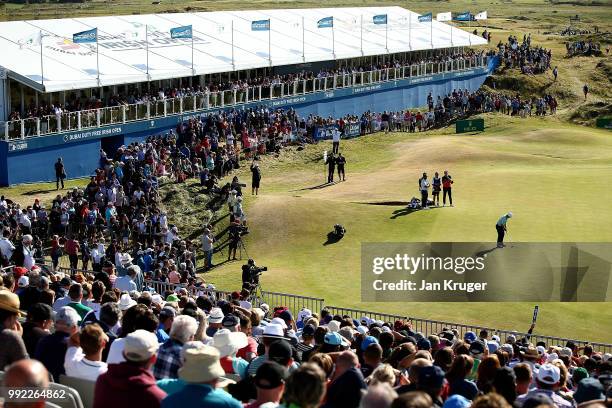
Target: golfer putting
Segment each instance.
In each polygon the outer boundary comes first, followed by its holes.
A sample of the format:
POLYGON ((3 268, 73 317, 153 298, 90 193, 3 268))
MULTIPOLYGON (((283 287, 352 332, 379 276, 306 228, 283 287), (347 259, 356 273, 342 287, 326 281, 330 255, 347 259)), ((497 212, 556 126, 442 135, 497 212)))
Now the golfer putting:
POLYGON ((505 246, 503 242, 505 234, 507 230, 507 223, 510 218, 512 218, 512 212, 508 212, 500 217, 496 224, 497 238, 497 247, 500 248, 506 247, 505 246))

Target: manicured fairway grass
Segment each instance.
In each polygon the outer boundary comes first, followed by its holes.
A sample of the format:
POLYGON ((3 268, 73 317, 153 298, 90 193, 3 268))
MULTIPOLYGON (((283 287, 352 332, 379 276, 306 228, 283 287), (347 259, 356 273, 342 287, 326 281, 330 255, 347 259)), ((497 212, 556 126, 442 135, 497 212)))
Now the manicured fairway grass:
MULTIPOLYGON (((527 330, 534 304, 518 303, 361 303, 360 298, 360 251, 362 242, 495 241, 494 223, 499 215, 511 209, 515 215, 510 226, 513 240, 518 242, 611 241, 612 211, 608 210, 611 195, 603 181, 612 174, 612 139, 609 133, 534 118, 523 120, 488 114, 486 122, 500 124, 480 135, 456 136, 445 130, 426 135, 378 134, 344 142, 341 149, 348 158, 348 177, 346 182, 319 189, 307 189, 325 182, 321 154, 331 145, 323 143, 296 153, 283 153, 279 159, 266 158, 262 166, 264 175, 260 197, 252 197, 246 192, 247 211, 252 232, 245 240, 249 256, 271 269, 263 275, 263 286, 268 290, 322 297, 330 304, 434 319, 476 323, 507 329, 527 330), (422 170, 431 173, 448 169, 455 179, 454 191, 456 207, 401 215, 403 206, 392 202, 407 201, 417 194, 417 180, 422 170), (349 231, 344 239, 334 245, 325 245, 326 235, 335 223, 342 223, 349 231)), ((550 303, 541 305, 538 331, 544 334, 580 337, 600 341, 610 341, 607 329, 612 318, 612 305, 608 303, 550 303)), ((240 262, 222 264, 202 277, 224 288, 237 288, 240 284, 240 262)), ((244 172, 244 181, 250 181, 244 172)))

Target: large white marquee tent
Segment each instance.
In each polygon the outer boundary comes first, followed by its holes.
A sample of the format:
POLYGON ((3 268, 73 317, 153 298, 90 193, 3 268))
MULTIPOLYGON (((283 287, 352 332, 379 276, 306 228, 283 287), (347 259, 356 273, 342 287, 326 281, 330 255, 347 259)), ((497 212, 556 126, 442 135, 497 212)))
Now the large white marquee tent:
POLYGON ((7 70, 9 76, 43 92, 50 92, 191 76, 265 67, 411 51, 487 44, 484 39, 447 24, 439 22, 419 22, 417 13, 398 7, 369 7, 365 8, 327 8, 159 14, 0 22, 0 66, 7 70), (98 43, 76 44, 72 42, 72 34, 93 28, 98 28, 98 43), (172 27, 192 25, 194 39, 172 39, 169 32, 172 27), (270 19, 270 31, 252 31, 251 22, 270 19), (318 28, 317 21, 332 15, 334 19, 334 28, 318 28), (387 24, 373 24, 373 16, 387 15, 387 24))

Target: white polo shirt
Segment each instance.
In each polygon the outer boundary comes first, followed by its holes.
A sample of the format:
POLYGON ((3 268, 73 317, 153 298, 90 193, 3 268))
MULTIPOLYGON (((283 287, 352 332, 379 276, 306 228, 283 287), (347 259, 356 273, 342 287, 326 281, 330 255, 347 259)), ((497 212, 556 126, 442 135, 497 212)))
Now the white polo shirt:
POLYGON ((99 361, 93 361, 86 359, 80 347, 69 347, 66 352, 64 364, 65 371, 67 376, 79 378, 95 382, 97 380, 98 376, 106 372, 108 368, 107 363, 99 361))

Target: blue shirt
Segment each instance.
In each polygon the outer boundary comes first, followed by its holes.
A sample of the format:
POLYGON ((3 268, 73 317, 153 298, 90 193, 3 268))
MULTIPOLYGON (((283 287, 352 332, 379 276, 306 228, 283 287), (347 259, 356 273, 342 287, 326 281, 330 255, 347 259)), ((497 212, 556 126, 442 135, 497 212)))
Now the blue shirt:
POLYGON ((157 381, 157 386, 169 395, 177 392, 182 390, 187 384, 186 382, 180 379, 171 379, 162 379, 157 381))
POLYGON ((507 222, 507 221, 510 217, 509 218, 508 214, 505 214, 499 218, 496 225, 501 226, 505 226, 507 222))
POLYGON ((242 404, 225 391, 206 384, 187 384, 183 389, 167 396, 162 401, 161 408, 179 408, 190 407, 194 408, 198 407, 205 408, 242 408, 242 404))
POLYGON ((160 323, 155 333, 157 337, 159 343, 162 344, 166 342, 170 338, 169 336, 161 325, 160 323))

